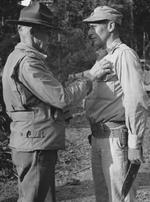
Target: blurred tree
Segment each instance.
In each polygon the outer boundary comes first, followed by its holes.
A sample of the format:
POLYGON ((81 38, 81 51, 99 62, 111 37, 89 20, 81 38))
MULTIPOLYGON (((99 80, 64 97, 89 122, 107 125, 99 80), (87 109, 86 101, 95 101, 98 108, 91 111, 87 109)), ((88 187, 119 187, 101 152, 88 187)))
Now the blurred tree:
MULTIPOLYGON (((143 47, 143 32, 147 32, 149 37, 150 28, 149 27, 149 19, 150 2, 147 0, 79 0, 58 0, 31 0, 34 1, 38 1, 46 3, 47 6, 54 11, 55 17, 54 24, 61 26, 61 32, 52 31, 51 38, 51 42, 48 53, 48 62, 51 69, 57 74, 62 74, 64 78, 72 71, 75 72, 90 68, 93 63, 95 59, 94 49, 92 47, 90 42, 87 37, 88 26, 82 22, 93 10, 96 6, 109 5, 116 8, 121 11, 124 15, 123 21, 123 25, 121 29, 121 39, 126 43, 131 46, 135 49, 142 55, 143 47)), ((17 34, 14 38, 15 28, 4 24, 6 18, 17 18, 19 13, 20 8, 17 3, 21 1, 17 0, 0 0, 0 18, 1 22, 0 43, 1 41, 0 50, 0 54, 2 58, 3 65, 9 52, 12 48, 17 40, 17 34)))
MULTIPOLYGON (((150 25, 149 27, 150 21, 150 1, 146 0, 134 0, 133 6, 134 20, 134 34, 137 46, 138 51, 140 56, 142 57, 144 52, 145 52, 145 48, 147 49, 146 51, 149 51, 145 54, 150 55, 150 48, 149 40, 150 36, 150 25)), ((149 60, 150 58, 150 56, 149 55, 149 60)))
MULTIPOLYGON (((20 9, 23 7, 19 4, 18 3, 22 1, 20 0, 1 0, 0 3, 0 55, 2 66, 3 66, 5 62, 8 55, 12 49, 14 45, 17 42, 18 38, 16 34, 15 36, 16 30, 15 32, 15 27, 7 24, 5 22, 6 19, 17 19, 19 15, 20 9)), ((0 68, 2 68, 1 66, 0 68)))
POLYGON ((60 0, 56 2, 54 4, 54 8, 57 18, 57 24, 59 24, 62 29, 61 33, 59 35, 58 33, 57 41, 53 39, 53 43, 50 45, 49 50, 49 54, 48 61, 50 65, 50 66, 56 74, 57 75, 62 75, 58 77, 60 78, 61 76, 61 81, 65 80, 68 74, 74 72, 81 71, 85 69, 90 68, 92 63, 91 61, 95 60, 94 55, 92 51, 92 48, 89 47, 89 41, 88 43, 86 38, 87 32, 87 26, 85 26, 81 21, 91 13, 93 4, 92 5, 92 0, 80 0, 82 1, 74 0, 75 1, 67 0, 60 0), (88 51, 88 48, 90 48, 91 51, 88 51))

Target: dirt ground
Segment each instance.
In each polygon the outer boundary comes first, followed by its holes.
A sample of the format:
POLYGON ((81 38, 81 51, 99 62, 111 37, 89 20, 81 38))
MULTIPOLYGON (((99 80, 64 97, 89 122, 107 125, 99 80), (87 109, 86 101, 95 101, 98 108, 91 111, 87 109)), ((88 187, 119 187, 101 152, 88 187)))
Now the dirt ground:
MULTIPOLYGON (((67 128, 66 141, 66 151, 59 151, 59 160, 56 169, 56 188, 57 202, 94 202, 95 200, 94 194, 92 177, 90 159, 90 146, 87 137, 89 133, 90 135, 90 130, 88 125, 86 121, 80 118, 70 125, 72 126, 67 128)), ((139 182, 139 187, 137 193, 137 202, 150 202, 150 128, 150 118, 147 124, 147 131, 144 140, 144 150, 145 162, 141 167, 139 173, 137 177, 137 181, 139 182)), ((17 202, 17 184, 15 180, 8 180, 10 181, 0 182, 0 202, 17 202)))

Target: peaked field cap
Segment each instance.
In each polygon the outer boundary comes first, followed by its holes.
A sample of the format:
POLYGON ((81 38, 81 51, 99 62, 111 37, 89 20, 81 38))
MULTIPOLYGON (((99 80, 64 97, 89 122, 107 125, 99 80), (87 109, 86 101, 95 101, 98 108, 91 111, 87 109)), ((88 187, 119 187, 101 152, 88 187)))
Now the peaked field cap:
POLYGON ((20 12, 20 16, 18 20, 6 20, 6 23, 17 24, 23 25, 26 26, 30 26, 34 24, 35 25, 40 25, 44 26, 48 28, 54 28, 55 30, 54 21, 53 23, 54 17, 52 12, 45 4, 37 2, 34 2, 28 6, 24 7, 20 12))
POLYGON ((108 6, 100 6, 95 8, 93 13, 91 13, 91 15, 87 18, 82 21, 85 22, 89 23, 105 20, 111 20, 119 24, 120 26, 122 22, 122 19, 123 15, 118 11, 115 9, 108 6))

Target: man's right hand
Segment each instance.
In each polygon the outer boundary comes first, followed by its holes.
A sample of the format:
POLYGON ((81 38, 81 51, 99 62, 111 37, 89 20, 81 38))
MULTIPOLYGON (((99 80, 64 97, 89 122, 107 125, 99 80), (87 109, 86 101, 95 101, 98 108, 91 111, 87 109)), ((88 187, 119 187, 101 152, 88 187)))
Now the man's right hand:
POLYGON ((97 61, 93 67, 89 70, 89 75, 90 73, 93 78, 93 80, 96 79, 100 79, 106 74, 110 74, 112 71, 112 64, 111 62, 106 60, 107 59, 103 59, 105 60, 97 61))
POLYGON ((101 61, 97 61, 94 65, 90 70, 86 70, 86 71, 70 75, 69 74, 69 78, 75 78, 73 79, 81 78, 85 77, 92 81, 96 79, 101 80, 103 77, 104 76, 111 73, 112 71, 112 64, 111 62, 106 60, 107 59, 102 59, 101 61))

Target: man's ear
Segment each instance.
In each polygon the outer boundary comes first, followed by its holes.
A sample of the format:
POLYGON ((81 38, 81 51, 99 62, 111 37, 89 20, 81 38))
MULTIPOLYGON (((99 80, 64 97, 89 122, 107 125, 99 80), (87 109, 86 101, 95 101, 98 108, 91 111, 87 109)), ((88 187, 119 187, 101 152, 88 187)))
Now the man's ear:
POLYGON ((31 35, 34 35, 36 32, 34 27, 31 27, 30 31, 31 35))
POLYGON ((17 25, 17 30, 19 33, 22 29, 22 26, 21 25, 17 25))
POLYGON ((108 24, 108 28, 109 32, 111 32, 115 30, 115 22, 111 21, 109 21, 108 24))

